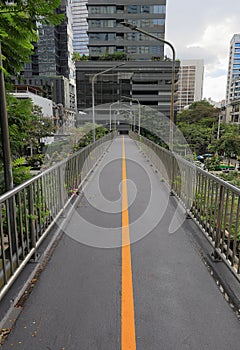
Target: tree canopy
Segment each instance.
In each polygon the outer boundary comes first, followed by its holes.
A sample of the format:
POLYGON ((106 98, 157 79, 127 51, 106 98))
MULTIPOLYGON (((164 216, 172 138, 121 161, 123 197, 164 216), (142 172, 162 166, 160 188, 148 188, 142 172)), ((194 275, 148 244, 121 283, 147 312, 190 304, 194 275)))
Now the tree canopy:
MULTIPOLYGON (((44 117, 38 107, 33 105, 32 101, 29 99, 18 99, 12 95, 7 94, 7 104, 10 140, 12 157, 14 159, 15 159, 24 155, 25 153, 25 148, 31 144, 37 148, 41 137, 50 136, 54 129, 51 119, 44 117)), ((0 160, 2 160, 2 150, 0 144, 0 160)))
POLYGON ((44 23, 56 25, 62 21, 63 16, 58 14, 56 10, 59 6, 62 0, 27 0, 29 1, 21 0, 16 0, 13 2, 9 3, 5 0, 0 1, 0 41, 2 48, 2 54, 5 72, 11 74, 15 74, 20 71, 25 62, 29 61, 29 58, 33 52, 34 47, 33 43, 37 41, 38 37, 38 26, 44 23))
POLYGON ((184 110, 178 114, 177 118, 177 122, 180 123, 185 123, 189 124, 200 123, 204 125, 205 126, 211 127, 213 122, 217 120, 219 113, 220 110, 211 105, 208 101, 203 100, 203 101, 194 102, 194 103, 189 106, 189 109, 184 110))
POLYGON ((218 121, 218 117, 220 110, 211 105, 208 101, 204 100, 203 101, 195 102, 189 106, 189 109, 183 111, 177 115, 177 126, 182 132, 191 149, 198 154, 206 153, 212 141, 216 136, 218 121))
POLYGON ((223 136, 215 142, 215 150, 219 152, 217 153, 224 154, 225 154, 228 159, 230 160, 232 154, 240 154, 240 136, 238 135, 228 134, 223 136))

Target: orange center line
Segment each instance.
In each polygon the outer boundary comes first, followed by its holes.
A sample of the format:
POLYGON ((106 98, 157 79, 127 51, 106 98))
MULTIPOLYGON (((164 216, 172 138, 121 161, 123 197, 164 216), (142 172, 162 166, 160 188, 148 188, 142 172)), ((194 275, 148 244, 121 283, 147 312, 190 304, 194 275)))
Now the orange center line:
POLYGON ((121 312, 121 350, 136 350, 135 320, 134 311, 134 301, 133 290, 132 275, 131 254, 129 224, 128 201, 127 185, 126 166, 124 138, 124 137, 123 135, 122 142, 122 289, 121 312))

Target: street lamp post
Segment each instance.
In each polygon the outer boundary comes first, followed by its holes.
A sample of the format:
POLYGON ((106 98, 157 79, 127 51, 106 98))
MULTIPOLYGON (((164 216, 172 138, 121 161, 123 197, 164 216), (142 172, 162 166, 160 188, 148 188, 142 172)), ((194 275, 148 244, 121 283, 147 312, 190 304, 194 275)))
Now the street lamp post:
POLYGON ((92 128, 93 138, 93 142, 95 142, 95 90, 94 92, 95 81, 98 76, 108 72, 125 64, 126 63, 122 63, 120 64, 119 64, 104 70, 104 71, 99 72, 94 75, 93 74, 92 81, 92 124, 93 124, 92 128))
POLYGON ((133 100, 137 101, 138 105, 138 112, 139 116, 138 127, 138 135, 140 135, 141 121, 141 108, 140 104, 139 99, 135 98, 133 98, 125 96, 121 96, 121 98, 127 99, 131 99, 129 100, 135 101, 133 100))
POLYGON ((219 114, 218 117, 218 126, 217 135, 217 139, 221 138, 220 137, 220 128, 221 118, 221 114, 219 114))
POLYGON ((120 114, 119 110, 115 110, 114 113, 114 117, 115 129, 116 132, 117 128, 117 117, 116 116, 120 117, 119 116, 120 114))
POLYGON ((112 124, 112 106, 115 104, 119 104, 120 103, 119 99, 118 101, 114 102, 111 104, 110 105, 110 117, 109 118, 110 130, 111 132, 112 124))
POLYGON ((13 180, 11 160, 10 142, 9 137, 9 133, 8 120, 6 102, 5 86, 4 79, 2 59, 1 48, 1 41, 0 44, 0 115, 1 135, 2 139, 3 157, 4 170, 5 186, 6 191, 12 190, 13 186, 13 180))
POLYGON ((138 27, 127 22, 121 22, 121 24, 131 29, 131 30, 139 32, 143 34, 166 44, 169 45, 172 51, 172 69, 171 88, 171 94, 170 113, 170 124, 169 143, 169 147, 170 151, 173 151, 173 135, 174 115, 174 97, 175 77, 175 50, 172 44, 169 42, 152 34, 145 31, 139 28, 138 27))
MULTIPOLYGON (((116 104, 120 105, 120 101, 119 100, 115 102, 114 101, 111 105, 110 103, 110 115, 109 119, 110 129, 111 131, 112 123, 112 106, 116 104)), ((129 106, 125 104, 122 104, 121 102, 121 106, 119 106, 118 110, 124 110, 120 107, 124 106, 128 108, 129 108, 129 106)), ((131 112, 131 109, 130 110, 131 112)), ((115 119, 116 121, 116 118, 115 119)))
POLYGON ((119 108, 119 112, 120 111, 124 112, 129 111, 130 114, 129 114, 131 117, 131 124, 132 122, 132 118, 131 114, 132 110, 131 111, 132 107, 129 103, 129 105, 127 104, 125 104, 121 103, 121 107, 119 108))

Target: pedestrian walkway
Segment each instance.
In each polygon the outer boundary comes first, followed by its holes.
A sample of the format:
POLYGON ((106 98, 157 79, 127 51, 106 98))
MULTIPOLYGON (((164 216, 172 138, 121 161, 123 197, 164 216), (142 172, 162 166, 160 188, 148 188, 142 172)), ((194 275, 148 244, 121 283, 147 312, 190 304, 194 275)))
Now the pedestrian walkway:
POLYGON ((205 265, 197 248, 192 239, 192 231, 202 234, 195 224, 186 220, 183 211, 175 205, 176 199, 170 196, 168 187, 150 165, 133 140, 126 136, 120 136, 115 139, 100 163, 91 175, 69 217, 68 223, 51 258, 41 274, 13 328, 2 348, 8 350, 148 350, 239 350, 239 337, 240 325, 236 316, 224 299, 205 265))

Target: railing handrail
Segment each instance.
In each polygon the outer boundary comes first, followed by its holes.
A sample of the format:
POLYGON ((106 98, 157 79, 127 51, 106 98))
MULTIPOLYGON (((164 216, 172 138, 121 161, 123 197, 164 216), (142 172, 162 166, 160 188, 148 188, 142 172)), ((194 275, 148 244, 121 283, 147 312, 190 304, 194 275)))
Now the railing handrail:
POLYGON ((97 145, 97 144, 100 140, 102 141, 109 135, 105 135, 100 139, 91 144, 88 145, 75 152, 70 156, 52 165, 48 168, 31 178, 25 181, 21 184, 15 187, 11 190, 5 193, 0 196, 0 204, 14 195, 18 192, 27 187, 31 184, 33 183, 40 178, 45 176, 47 174, 60 167, 66 163, 71 159, 79 155, 80 154, 93 146, 93 144, 97 145))
POLYGON ((141 136, 141 139, 147 140, 147 142, 152 144, 154 145, 163 151, 170 156, 174 156, 177 159, 201 173, 222 185, 227 188, 233 191, 238 195, 240 196, 240 188, 237 187, 230 183, 229 183, 215 175, 201 168, 192 162, 184 158, 180 155, 174 152, 175 151, 172 152, 155 143, 151 140, 148 139, 143 136, 141 136))
POLYGON ((170 189, 170 193, 176 196, 183 206, 188 216, 192 217, 199 226, 213 248, 212 257, 217 260, 221 259, 240 282, 240 189, 228 183, 191 162, 174 153, 167 150, 142 136, 140 138, 136 133, 131 133, 132 138, 139 141, 139 147, 143 150, 168 184, 170 189))
POLYGON ((77 192, 82 186, 93 169, 109 146, 112 139, 117 135, 113 132, 104 136, 95 142, 83 148, 57 163, 30 179, 0 197, 0 259, 2 264, 0 270, 0 301, 26 264, 31 258, 36 258, 37 250, 42 241, 43 241, 64 210, 69 206, 77 192))

